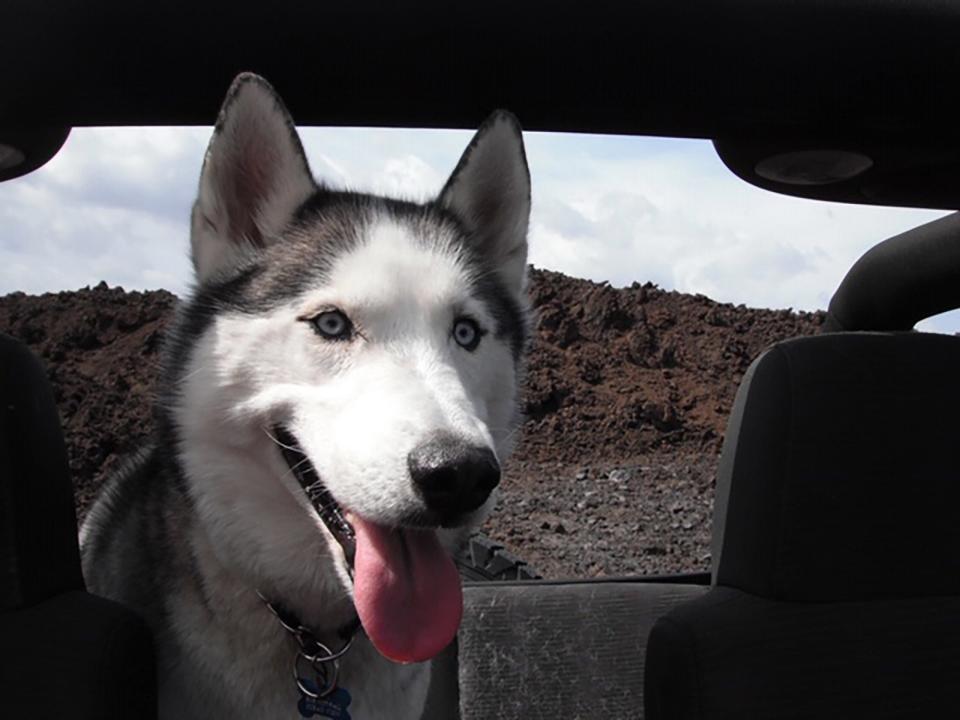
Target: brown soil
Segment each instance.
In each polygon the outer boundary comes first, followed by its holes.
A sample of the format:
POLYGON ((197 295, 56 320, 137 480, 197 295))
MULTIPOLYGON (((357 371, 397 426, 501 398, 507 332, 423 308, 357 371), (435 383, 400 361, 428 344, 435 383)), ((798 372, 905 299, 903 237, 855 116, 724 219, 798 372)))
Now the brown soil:
MULTIPOLYGON (((707 569, 714 476, 725 423, 739 380, 752 359, 765 347, 780 339, 816 332, 823 313, 759 310, 717 303, 705 297, 664 291, 648 283, 620 289, 537 269, 532 273, 531 298, 537 318, 523 401, 525 420, 514 456, 508 464, 498 508, 484 530, 547 577, 670 572, 707 569)), ((123 455, 134 450, 150 432, 150 405, 164 328, 177 299, 168 292, 128 292, 102 284, 94 288, 37 296, 16 293, 0 298, 0 330, 23 340, 39 354, 48 368, 66 434, 78 512, 81 516, 102 481, 123 455)))

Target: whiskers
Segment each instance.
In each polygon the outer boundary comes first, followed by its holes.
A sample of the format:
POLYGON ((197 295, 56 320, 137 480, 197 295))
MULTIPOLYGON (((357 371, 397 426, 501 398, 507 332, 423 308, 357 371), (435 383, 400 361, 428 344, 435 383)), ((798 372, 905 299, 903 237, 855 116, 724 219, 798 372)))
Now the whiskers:
POLYGON ((488 429, 493 435, 506 431, 506 434, 499 440, 500 444, 510 444, 523 429, 522 422, 508 427, 488 427, 488 429))
POLYGON ((267 426, 261 426, 261 429, 268 438, 279 447, 293 452, 297 452, 302 454, 302 450, 297 447, 289 445, 284 443, 273 434, 267 426))
POLYGON ((281 450, 287 464, 287 470, 282 477, 285 478, 292 475, 297 482, 302 488, 311 504, 322 517, 326 513, 340 514, 340 509, 322 481, 317 475, 316 469, 311 465, 308 457, 301 448, 285 443, 279 438, 266 426, 261 426, 262 432, 281 450), (295 453, 301 457, 296 463, 290 464, 288 453, 295 453), (305 467, 309 470, 309 475, 297 471, 305 467), (309 478, 311 474, 315 479, 310 483, 309 478))
MULTIPOLYGON (((304 452, 299 448, 285 443, 275 436, 267 426, 260 426, 263 432, 278 448, 301 455, 301 459, 292 465, 287 462, 287 470, 282 477, 291 475, 298 480, 297 470, 303 466, 309 464, 309 460, 304 452)), ((284 457, 286 460, 286 455, 284 452, 284 457)))

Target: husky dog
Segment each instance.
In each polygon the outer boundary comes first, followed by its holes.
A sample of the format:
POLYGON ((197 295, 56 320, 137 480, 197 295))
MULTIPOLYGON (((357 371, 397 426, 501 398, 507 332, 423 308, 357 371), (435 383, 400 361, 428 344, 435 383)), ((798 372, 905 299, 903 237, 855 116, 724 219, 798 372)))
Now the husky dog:
POLYGON ((152 444, 105 486, 81 529, 84 571, 90 589, 140 611, 154 630, 158 650, 160 709, 162 718, 239 718, 348 717, 358 720, 417 718, 422 713, 429 677, 428 662, 454 639, 462 613, 462 592, 451 552, 488 513, 517 422, 517 384, 528 331, 525 287, 530 188, 520 129, 512 115, 498 111, 481 126, 437 198, 424 204, 331 189, 314 181, 293 123, 279 97, 262 78, 246 73, 233 81, 205 156, 191 222, 191 248, 197 283, 168 334, 152 444))

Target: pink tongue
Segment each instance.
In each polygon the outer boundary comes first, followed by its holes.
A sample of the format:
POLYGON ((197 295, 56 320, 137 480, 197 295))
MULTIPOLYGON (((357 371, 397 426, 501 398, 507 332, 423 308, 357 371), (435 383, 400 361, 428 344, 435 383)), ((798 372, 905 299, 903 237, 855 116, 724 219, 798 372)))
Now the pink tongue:
POLYGON ((440 545, 435 532, 430 530, 392 529, 352 516, 350 520, 356 532, 354 591, 355 606, 367 636, 382 655, 396 662, 421 662, 434 657, 454 639, 461 620, 463 604, 459 574, 451 558, 440 545))

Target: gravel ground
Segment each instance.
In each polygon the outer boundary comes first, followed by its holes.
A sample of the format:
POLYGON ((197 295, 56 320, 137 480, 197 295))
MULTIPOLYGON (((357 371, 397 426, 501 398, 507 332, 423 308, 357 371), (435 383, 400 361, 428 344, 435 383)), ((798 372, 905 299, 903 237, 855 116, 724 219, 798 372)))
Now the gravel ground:
POLYGON ((712 454, 679 458, 666 452, 615 465, 580 466, 535 464, 513 469, 506 475, 497 509, 483 530, 531 565, 539 573, 547 577, 591 577, 707 570, 710 562, 710 533, 716 456, 712 454))

